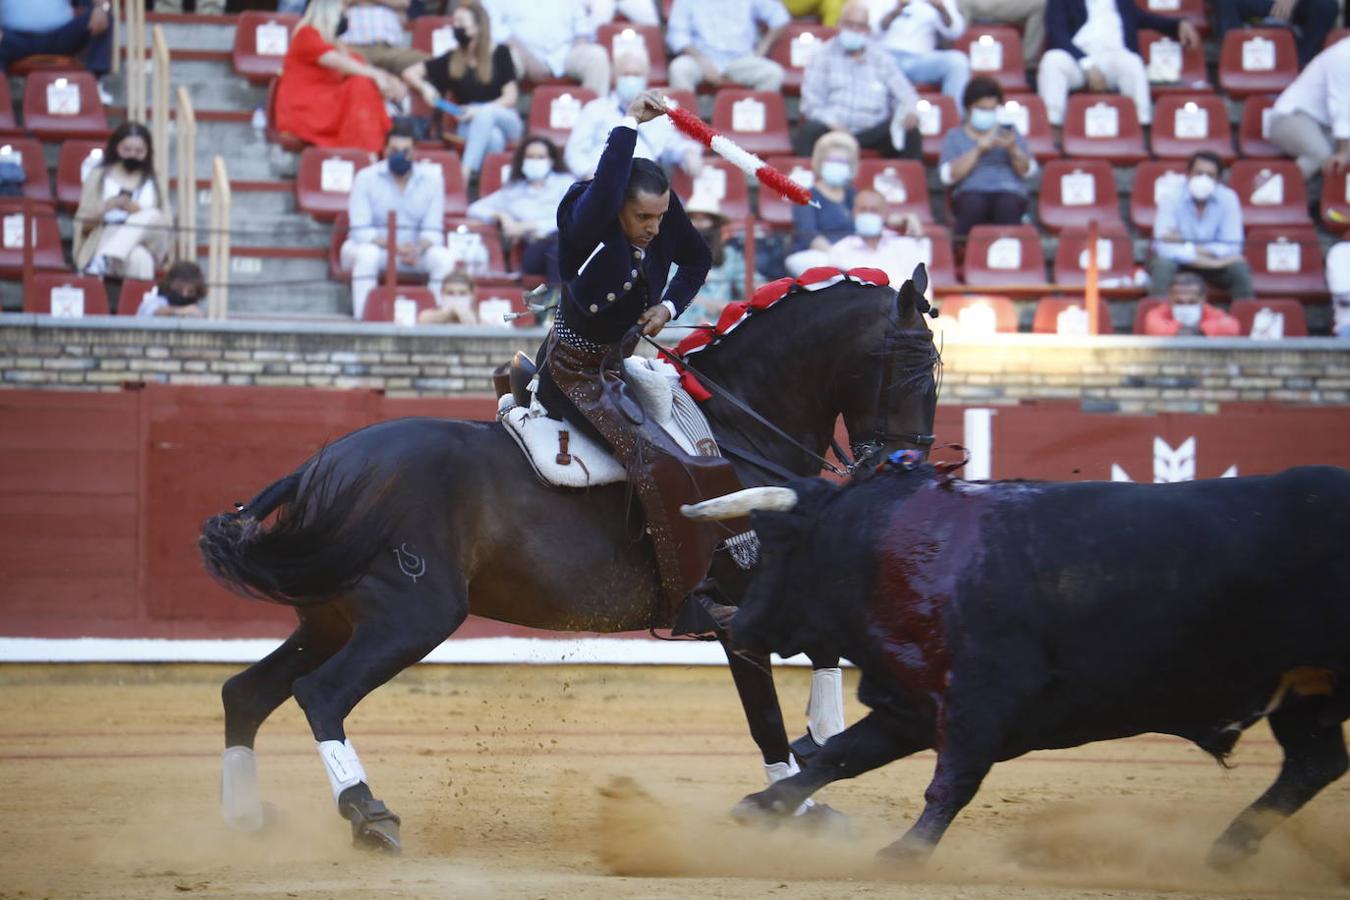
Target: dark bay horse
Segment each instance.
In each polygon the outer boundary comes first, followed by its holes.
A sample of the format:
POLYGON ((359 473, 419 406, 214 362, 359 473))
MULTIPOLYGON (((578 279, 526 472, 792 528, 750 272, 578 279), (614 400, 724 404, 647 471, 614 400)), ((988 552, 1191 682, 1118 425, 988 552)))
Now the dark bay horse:
MULTIPOLYGON (((542 486, 501 424, 411 417, 378 424, 344 436, 236 511, 209 519, 198 542, 208 571, 234 591, 295 607, 300 624, 271 655, 226 681, 222 693, 226 721, 222 803, 227 822, 247 830, 263 825, 252 749, 258 728, 272 711, 293 695, 311 726, 341 815, 350 820, 357 844, 399 851, 399 820, 374 795, 342 723, 358 701, 449 638, 469 614, 549 630, 612 632, 672 626, 660 595, 651 543, 636 538, 624 484, 579 491, 542 486)), ((777 483, 783 472, 814 475, 826 450, 841 414, 856 453, 919 447, 931 442, 938 357, 925 319, 924 270, 899 290, 845 281, 817 292, 795 292, 692 358, 698 369, 795 440, 798 447, 719 396, 703 405, 718 442, 760 457, 754 465, 732 456, 744 485, 777 483)), ((727 653, 752 735, 767 764, 786 763, 791 755, 767 658, 727 653)), ((730 604, 740 602, 750 576, 720 550, 712 570, 730 604)))

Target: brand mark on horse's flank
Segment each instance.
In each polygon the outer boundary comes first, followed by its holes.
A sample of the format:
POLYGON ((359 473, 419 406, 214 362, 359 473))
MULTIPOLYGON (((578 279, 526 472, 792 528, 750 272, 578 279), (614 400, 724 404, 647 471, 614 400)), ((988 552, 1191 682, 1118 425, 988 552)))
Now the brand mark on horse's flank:
POLYGON ((426 562, 425 558, 417 556, 409 544, 404 543, 393 550, 401 572, 410 578, 415 584, 418 578, 426 574, 426 562))

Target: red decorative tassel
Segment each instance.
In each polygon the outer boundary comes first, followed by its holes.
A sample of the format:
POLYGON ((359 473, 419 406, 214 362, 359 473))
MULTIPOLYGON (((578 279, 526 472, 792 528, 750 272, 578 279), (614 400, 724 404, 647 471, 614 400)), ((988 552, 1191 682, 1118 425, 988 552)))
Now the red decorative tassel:
POLYGON ((678 129, 711 150, 711 142, 715 132, 693 112, 668 104, 666 113, 678 129))
MULTIPOLYGON (((714 150, 738 167, 745 170, 747 176, 752 175, 765 187, 775 192, 790 202, 800 205, 807 205, 811 203, 810 191, 794 182, 781 172, 749 154, 724 136, 722 140, 733 145, 734 152, 723 154, 724 146, 714 150)), ((668 105, 667 114, 678 130, 709 149, 713 149, 713 138, 720 135, 688 109, 668 105)))
POLYGON ((792 180, 782 172, 770 166, 766 165, 756 171, 755 175, 762 184, 789 201, 799 205, 809 205, 811 201, 810 191, 792 180))

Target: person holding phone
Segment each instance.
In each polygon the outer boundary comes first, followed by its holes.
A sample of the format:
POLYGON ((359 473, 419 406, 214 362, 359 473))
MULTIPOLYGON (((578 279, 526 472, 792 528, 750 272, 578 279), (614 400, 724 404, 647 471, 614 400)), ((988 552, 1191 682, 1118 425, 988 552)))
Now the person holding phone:
POLYGON ((75 217, 72 250, 77 269, 94 275, 153 280, 156 269, 164 265, 170 257, 172 220, 167 199, 158 189, 151 135, 143 124, 126 121, 113 131, 102 154, 101 162, 91 169, 83 185, 81 198, 75 217))
POLYGON ((954 236, 963 239, 975 224, 1015 225, 1020 223, 1028 208, 1027 179, 1035 172, 1036 164, 1022 135, 1011 125, 998 121, 1004 94, 998 82, 988 76, 978 76, 970 81, 962 95, 967 120, 944 135, 939 162, 939 174, 943 184, 952 189, 951 205, 955 219, 954 236))

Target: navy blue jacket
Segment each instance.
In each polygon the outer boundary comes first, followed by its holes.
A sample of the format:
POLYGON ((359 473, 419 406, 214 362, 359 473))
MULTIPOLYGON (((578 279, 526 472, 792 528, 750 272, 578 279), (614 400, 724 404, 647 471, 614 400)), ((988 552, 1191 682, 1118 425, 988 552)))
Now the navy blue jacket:
MULTIPOLYGON (((1046 49, 1058 49, 1068 52, 1075 59, 1082 59, 1086 54, 1073 43, 1073 38, 1087 21, 1086 0, 1048 0, 1045 13, 1046 49)), ((1140 53, 1138 34, 1140 29, 1156 30, 1174 38, 1178 36, 1180 19, 1161 16, 1141 9, 1131 0, 1116 0, 1116 5, 1122 21, 1124 42, 1127 48, 1136 54, 1140 53)))
POLYGON ((671 191, 669 207, 658 232, 642 255, 628 240, 618 219, 631 170, 637 132, 623 124, 612 129, 592 180, 573 185, 558 208, 559 261, 562 284, 562 319, 578 335, 600 344, 616 344, 648 307, 670 300, 677 316, 688 306, 702 286, 712 263, 707 245, 690 222, 677 196, 671 191), (680 267, 667 290, 667 280, 672 263, 680 267), (639 266, 647 284, 639 285, 639 266))

